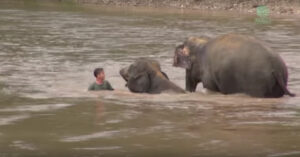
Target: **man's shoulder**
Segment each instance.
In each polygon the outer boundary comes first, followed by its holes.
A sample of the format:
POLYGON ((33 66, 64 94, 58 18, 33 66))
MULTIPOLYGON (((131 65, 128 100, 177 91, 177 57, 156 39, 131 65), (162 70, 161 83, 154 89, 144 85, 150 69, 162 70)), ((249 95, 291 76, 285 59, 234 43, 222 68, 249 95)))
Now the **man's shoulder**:
POLYGON ((90 84, 88 88, 88 90, 95 90, 96 83, 94 82, 90 84))
POLYGON ((110 81, 105 80, 104 84, 106 88, 106 89, 110 90, 114 90, 109 82, 110 81))

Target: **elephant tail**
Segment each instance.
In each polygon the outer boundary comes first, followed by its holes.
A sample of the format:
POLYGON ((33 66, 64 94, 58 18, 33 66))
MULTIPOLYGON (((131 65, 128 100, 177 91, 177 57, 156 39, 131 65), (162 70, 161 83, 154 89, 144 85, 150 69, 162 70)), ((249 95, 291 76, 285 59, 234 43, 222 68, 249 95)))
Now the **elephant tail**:
POLYGON ((285 95, 288 95, 292 97, 297 96, 295 94, 290 92, 287 88, 287 86, 286 86, 282 77, 278 76, 278 74, 275 74, 273 71, 272 73, 273 75, 280 86, 283 90, 285 95))

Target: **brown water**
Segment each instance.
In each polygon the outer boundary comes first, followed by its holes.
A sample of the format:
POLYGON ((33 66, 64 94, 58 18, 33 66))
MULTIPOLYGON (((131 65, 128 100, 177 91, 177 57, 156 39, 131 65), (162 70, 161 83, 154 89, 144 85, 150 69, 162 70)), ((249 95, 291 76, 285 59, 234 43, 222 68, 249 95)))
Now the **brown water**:
POLYGON ((65 156, 84 157, 107 156, 180 156, 261 157, 300 157, 300 20, 294 17, 270 19, 272 24, 258 24, 255 17, 231 15, 208 15, 200 12, 166 11, 158 12, 158 10, 138 11, 134 10, 102 8, 92 11, 86 8, 53 6, 43 7, 32 5, 11 6, 0 3, 0 140, 0 157, 65 156), (130 64, 138 57, 149 57, 159 61, 163 69, 175 83, 184 88, 184 70, 172 67, 172 57, 175 46, 189 36, 204 35, 215 36, 229 32, 238 32, 256 36, 267 43, 284 58, 289 69, 289 89, 297 93, 298 97, 285 97, 278 99, 263 99, 253 98, 243 95, 230 95, 226 96, 216 93, 210 93, 198 87, 198 93, 174 95, 165 94, 155 95, 130 93, 125 87, 125 83, 118 73, 120 68, 130 64), (87 92, 88 85, 94 81, 92 74, 93 69, 99 66, 105 68, 107 78, 116 90, 112 92, 87 92))

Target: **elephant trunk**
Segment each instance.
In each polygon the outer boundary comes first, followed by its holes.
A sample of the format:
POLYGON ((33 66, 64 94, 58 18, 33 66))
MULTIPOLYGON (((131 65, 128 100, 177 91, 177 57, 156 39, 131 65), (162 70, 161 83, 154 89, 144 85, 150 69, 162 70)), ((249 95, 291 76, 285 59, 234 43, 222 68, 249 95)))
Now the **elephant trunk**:
MULTIPOLYGON (((119 73, 120 73, 120 74, 126 82, 127 82, 128 82, 129 76, 128 75, 128 71, 129 67, 124 67, 126 68, 122 68, 119 73)), ((127 83, 126 84, 125 86, 127 86, 127 83)))

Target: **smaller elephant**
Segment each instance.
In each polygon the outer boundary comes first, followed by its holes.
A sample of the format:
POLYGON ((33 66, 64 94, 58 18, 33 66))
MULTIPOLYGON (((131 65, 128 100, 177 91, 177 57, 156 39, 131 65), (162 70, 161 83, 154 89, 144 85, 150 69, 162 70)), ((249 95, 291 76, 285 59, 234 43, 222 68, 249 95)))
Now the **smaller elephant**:
POLYGON ((161 71, 160 64, 156 61, 154 60, 141 58, 141 59, 136 60, 134 63, 127 67, 123 68, 120 70, 120 74, 127 83, 127 86, 131 92, 139 93, 143 93, 158 94, 164 92, 181 93, 185 93, 185 91, 170 81, 169 81, 168 77, 165 73, 161 71))

